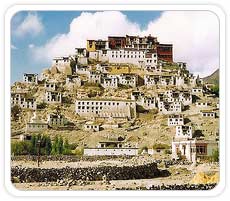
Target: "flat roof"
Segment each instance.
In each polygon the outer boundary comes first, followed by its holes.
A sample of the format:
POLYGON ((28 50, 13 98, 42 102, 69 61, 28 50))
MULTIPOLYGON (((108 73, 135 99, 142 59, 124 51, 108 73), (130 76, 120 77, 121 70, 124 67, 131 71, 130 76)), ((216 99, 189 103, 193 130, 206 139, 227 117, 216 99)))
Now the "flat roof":
POLYGON ((84 98, 82 99, 76 99, 76 101, 112 101, 117 102, 115 101, 124 102, 136 102, 133 100, 127 99, 129 100, 125 99, 113 99, 99 98, 98 99, 94 98, 84 98))

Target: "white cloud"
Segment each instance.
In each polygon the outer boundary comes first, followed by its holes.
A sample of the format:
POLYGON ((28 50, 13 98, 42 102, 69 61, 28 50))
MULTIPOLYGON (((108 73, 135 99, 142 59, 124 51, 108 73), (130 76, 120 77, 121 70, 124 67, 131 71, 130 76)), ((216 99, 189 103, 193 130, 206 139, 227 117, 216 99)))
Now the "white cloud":
POLYGON ((206 75, 212 73, 215 69, 219 67, 219 38, 218 19, 213 13, 206 11, 167 11, 162 13, 161 17, 154 21, 150 22, 145 30, 141 30, 139 25, 129 21, 127 17, 122 13, 118 11, 106 11, 104 12, 89 13, 84 12, 78 17, 73 20, 70 25, 70 29, 69 33, 56 35, 52 39, 42 46, 33 48, 33 53, 36 59, 45 59, 49 61, 55 56, 73 54, 75 47, 85 47, 86 43, 86 39, 106 39, 108 35, 124 35, 129 34, 138 35, 150 35, 157 36, 159 41, 162 43, 173 43, 174 47, 174 60, 187 62, 189 69, 193 72, 198 72, 202 75, 206 75))
POLYGON ((12 44, 11 47, 12 50, 17 50, 18 48, 12 44))
POLYGON ((14 32, 16 36, 22 37, 28 34, 33 36, 37 36, 39 34, 43 31, 44 27, 41 20, 36 13, 28 13, 26 17, 24 19, 16 28, 15 32, 14 32))
POLYGON ((149 23, 147 30, 142 33, 145 34, 152 33, 158 37, 159 41, 163 43, 173 43, 174 53, 174 61, 184 61, 188 63, 188 68, 193 72, 198 72, 203 76, 207 75, 211 73, 219 67, 219 23, 218 19, 216 15, 208 11, 170 11, 162 13, 162 15, 157 21, 149 23))
POLYGON ((34 44, 30 44, 27 46, 31 49, 35 47, 34 44))
POLYGON ((43 46, 35 48, 34 54, 38 60, 46 58, 48 60, 49 60, 58 55, 66 55, 74 53, 74 47, 86 47, 86 39, 106 39, 110 35, 120 35, 131 34, 140 32, 140 28, 139 25, 130 22, 125 15, 120 12, 116 11, 109 11, 105 12, 100 12, 92 13, 84 12, 78 17, 73 20, 70 25, 70 29, 69 33, 65 34, 60 34, 55 36, 47 43, 43 46))

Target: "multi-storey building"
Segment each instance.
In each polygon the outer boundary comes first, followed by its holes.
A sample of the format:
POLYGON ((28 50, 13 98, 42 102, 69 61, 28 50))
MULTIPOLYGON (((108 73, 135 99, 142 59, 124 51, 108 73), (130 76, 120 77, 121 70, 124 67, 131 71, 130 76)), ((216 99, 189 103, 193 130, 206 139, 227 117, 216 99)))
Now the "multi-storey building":
POLYGON ((56 127, 65 126, 66 122, 66 120, 64 116, 59 114, 48 114, 47 118, 47 122, 49 126, 54 127, 56 127))
POLYGON ((23 76, 23 82, 30 84, 31 83, 38 84, 38 74, 26 73, 24 73, 23 76))
POLYGON ((119 80, 119 84, 133 87, 136 87, 138 83, 138 76, 136 74, 126 73, 122 73, 124 74, 117 75, 119 80))
POLYGON ((76 75, 67 75, 66 80, 66 85, 69 86, 67 85, 72 85, 79 86, 80 88, 81 84, 81 80, 80 76, 76 75))
POLYGON ((112 88, 114 89, 118 88, 118 77, 114 75, 109 75, 107 76, 102 78, 102 86, 105 88, 112 88))
POLYGON ((184 107, 183 103, 181 102, 171 102, 159 101, 158 103, 158 107, 159 111, 163 114, 168 114, 181 113, 183 111, 184 107))
POLYGON ((17 93, 11 93, 11 105, 14 106, 12 105, 17 105, 21 107, 22 108, 27 109, 25 108, 35 110, 37 109, 36 99, 32 97, 25 93, 19 93, 15 92, 17 93))
POLYGON ((174 115, 169 115, 168 118, 168 126, 173 126, 182 125, 180 126, 184 125, 184 116, 180 114, 172 114, 174 115))
POLYGON ((45 102, 50 103, 61 103, 62 101, 62 94, 60 92, 56 91, 51 91, 47 90, 45 93, 45 102))
POLYGON ((54 91, 57 90, 57 83, 55 82, 45 82, 44 87, 46 90, 54 91))
POLYGON ((131 100, 135 100, 137 105, 143 106, 142 107, 146 110, 155 109, 156 107, 156 97, 148 96, 144 95, 144 93, 142 92, 137 91, 133 91, 131 95, 131 100))
POLYGON ((77 99, 76 102, 76 113, 81 116, 91 118, 110 118, 110 117, 114 118, 118 118, 131 119, 136 117, 136 105, 135 101, 129 100, 120 100, 100 99, 77 99))

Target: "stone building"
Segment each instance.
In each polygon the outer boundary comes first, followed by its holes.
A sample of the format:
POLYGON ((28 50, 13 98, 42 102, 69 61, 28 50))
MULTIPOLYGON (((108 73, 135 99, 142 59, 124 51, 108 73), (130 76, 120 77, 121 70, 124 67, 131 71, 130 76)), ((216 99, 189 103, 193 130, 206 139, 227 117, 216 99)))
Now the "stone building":
POLYGON ((30 73, 32 74, 26 73, 24 73, 23 76, 23 82, 30 84, 32 84, 30 83, 38 84, 38 74, 34 74, 30 73))
POLYGON ((30 121, 30 123, 29 121, 26 125, 26 132, 44 132, 44 130, 48 129, 48 124, 45 122, 41 120, 37 117, 36 112, 34 112, 33 116, 30 121))
POLYGON ((102 74, 100 72, 94 71, 90 71, 88 75, 88 82, 93 83, 101 84, 102 74))
POLYGON ((192 138, 192 128, 191 126, 179 125, 177 126, 176 127, 176 133, 175 137, 177 138, 177 137, 181 138, 179 137, 185 137, 192 138))
POLYGON ((57 83, 55 82, 46 82, 44 85, 44 87, 46 90, 55 91, 57 90, 57 83))
POLYGON ((107 76, 102 78, 102 84, 100 84, 104 87, 102 88, 111 88, 115 89, 118 88, 118 77, 114 75, 109 75, 107 76))
POLYGON ((62 94, 60 92, 56 91, 48 91, 48 89, 45 93, 45 102, 50 103, 61 103, 62 101, 62 94))
POLYGON ((137 101, 136 102, 136 104, 141 106, 145 109, 148 110, 157 108, 156 107, 156 97, 148 96, 144 95, 144 93, 139 91, 133 91, 131 94, 131 100, 137 101))
POLYGON ((191 127, 180 126, 179 128, 179 125, 176 131, 176 134, 172 141, 172 158, 175 159, 182 159, 190 161, 195 163, 198 159, 206 159, 211 156, 214 150, 218 149, 218 145, 217 141, 205 140, 201 138, 193 138, 192 134, 192 130, 191 127))
POLYGON ((76 75, 67 75, 66 80, 66 85, 68 86, 72 86, 73 85, 79 87, 80 87, 82 82, 80 76, 76 75))
POLYGON ((169 91, 165 91, 163 96, 163 100, 164 100, 168 102, 174 102, 178 101, 183 103, 184 106, 192 104, 192 96, 190 92, 188 91, 171 90, 167 90, 169 91))
POLYGON ((59 72, 61 72, 67 74, 72 74, 72 70, 70 66, 71 62, 71 57, 69 56, 64 56, 62 57, 57 57, 53 58, 52 65, 53 66, 57 68, 59 72))
POLYGON ((11 106, 17 105, 21 107, 21 108, 28 109, 36 110, 37 108, 36 99, 30 96, 26 93, 16 93, 18 92, 14 93, 15 92, 11 93, 11 106))
POLYGON ((122 155, 133 156, 138 155, 138 149, 137 147, 133 147, 127 146, 121 141, 101 141, 103 142, 99 142, 96 148, 84 148, 84 155, 89 156, 117 156, 122 155))
POLYGON ((60 127, 65 126, 66 122, 66 120, 64 116, 59 114, 48 114, 47 117, 47 122, 49 126, 54 127, 60 127))
POLYGON ((80 75, 89 75, 89 71, 92 70, 91 66, 83 65, 78 65, 77 63, 76 68, 76 73, 80 75))
POLYGON ((202 116, 202 117, 215 118, 217 117, 215 116, 217 116, 215 111, 211 110, 202 110, 200 111, 202 116))
POLYGON ((194 104, 198 107, 207 107, 211 105, 208 101, 203 100, 199 101, 201 100, 198 101, 194 104))
POLYGON ((133 88, 137 86, 138 80, 138 76, 136 74, 124 73, 119 75, 118 76, 119 84, 127 86, 129 86, 133 87, 133 88))
POLYGON ((136 117, 136 105, 135 101, 129 100, 122 100, 102 99, 77 99, 76 102, 76 113, 81 116, 89 118, 108 118, 112 117, 114 118, 131 119, 136 117))
POLYGON ((192 90, 192 94, 203 95, 203 88, 201 87, 193 87, 192 90))
POLYGON ((158 102, 158 106, 159 112, 161 112, 163 114, 168 114, 181 113, 183 111, 184 107, 183 103, 181 102, 176 102, 178 101, 172 102, 160 101, 158 102))
POLYGON ((179 115, 177 114, 172 114, 174 115, 169 115, 168 118, 168 126, 175 126, 182 125, 180 126, 184 125, 184 116, 180 114, 179 115))
POLYGON ((96 122, 86 122, 84 125, 84 130, 89 131, 97 132, 101 130, 100 129, 101 124, 96 122))

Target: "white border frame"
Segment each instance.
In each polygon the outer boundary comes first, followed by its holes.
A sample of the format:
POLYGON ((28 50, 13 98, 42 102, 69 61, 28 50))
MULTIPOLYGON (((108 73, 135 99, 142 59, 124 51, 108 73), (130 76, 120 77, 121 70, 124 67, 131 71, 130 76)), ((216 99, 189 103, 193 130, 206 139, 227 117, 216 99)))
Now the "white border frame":
POLYGON ((216 196, 223 192, 225 185, 225 169, 226 165, 225 160, 225 128, 225 91, 226 93, 225 84, 225 66, 226 62, 225 53, 226 48, 225 45, 225 13, 221 8, 215 5, 138 5, 128 5, 123 5, 14 5, 8 9, 5 15, 5 186, 9 193, 16 196, 84 196, 86 197, 99 196, 168 196, 216 196), (10 82, 11 64, 10 60, 11 46, 11 37, 10 22, 13 15, 20 11, 39 11, 104 11, 109 10, 132 11, 157 11, 161 10, 164 11, 168 10, 197 11, 212 11, 219 19, 219 32, 220 41, 219 45, 220 51, 220 66, 219 64, 220 72, 220 116, 219 120, 220 126, 220 181, 214 189, 206 191, 191 191, 193 190, 175 191, 170 190, 164 191, 157 191, 153 190, 145 191, 88 191, 81 190, 77 191, 22 191, 15 188, 11 182, 10 149, 10 135, 11 131, 10 124, 10 88, 11 84, 10 82))

